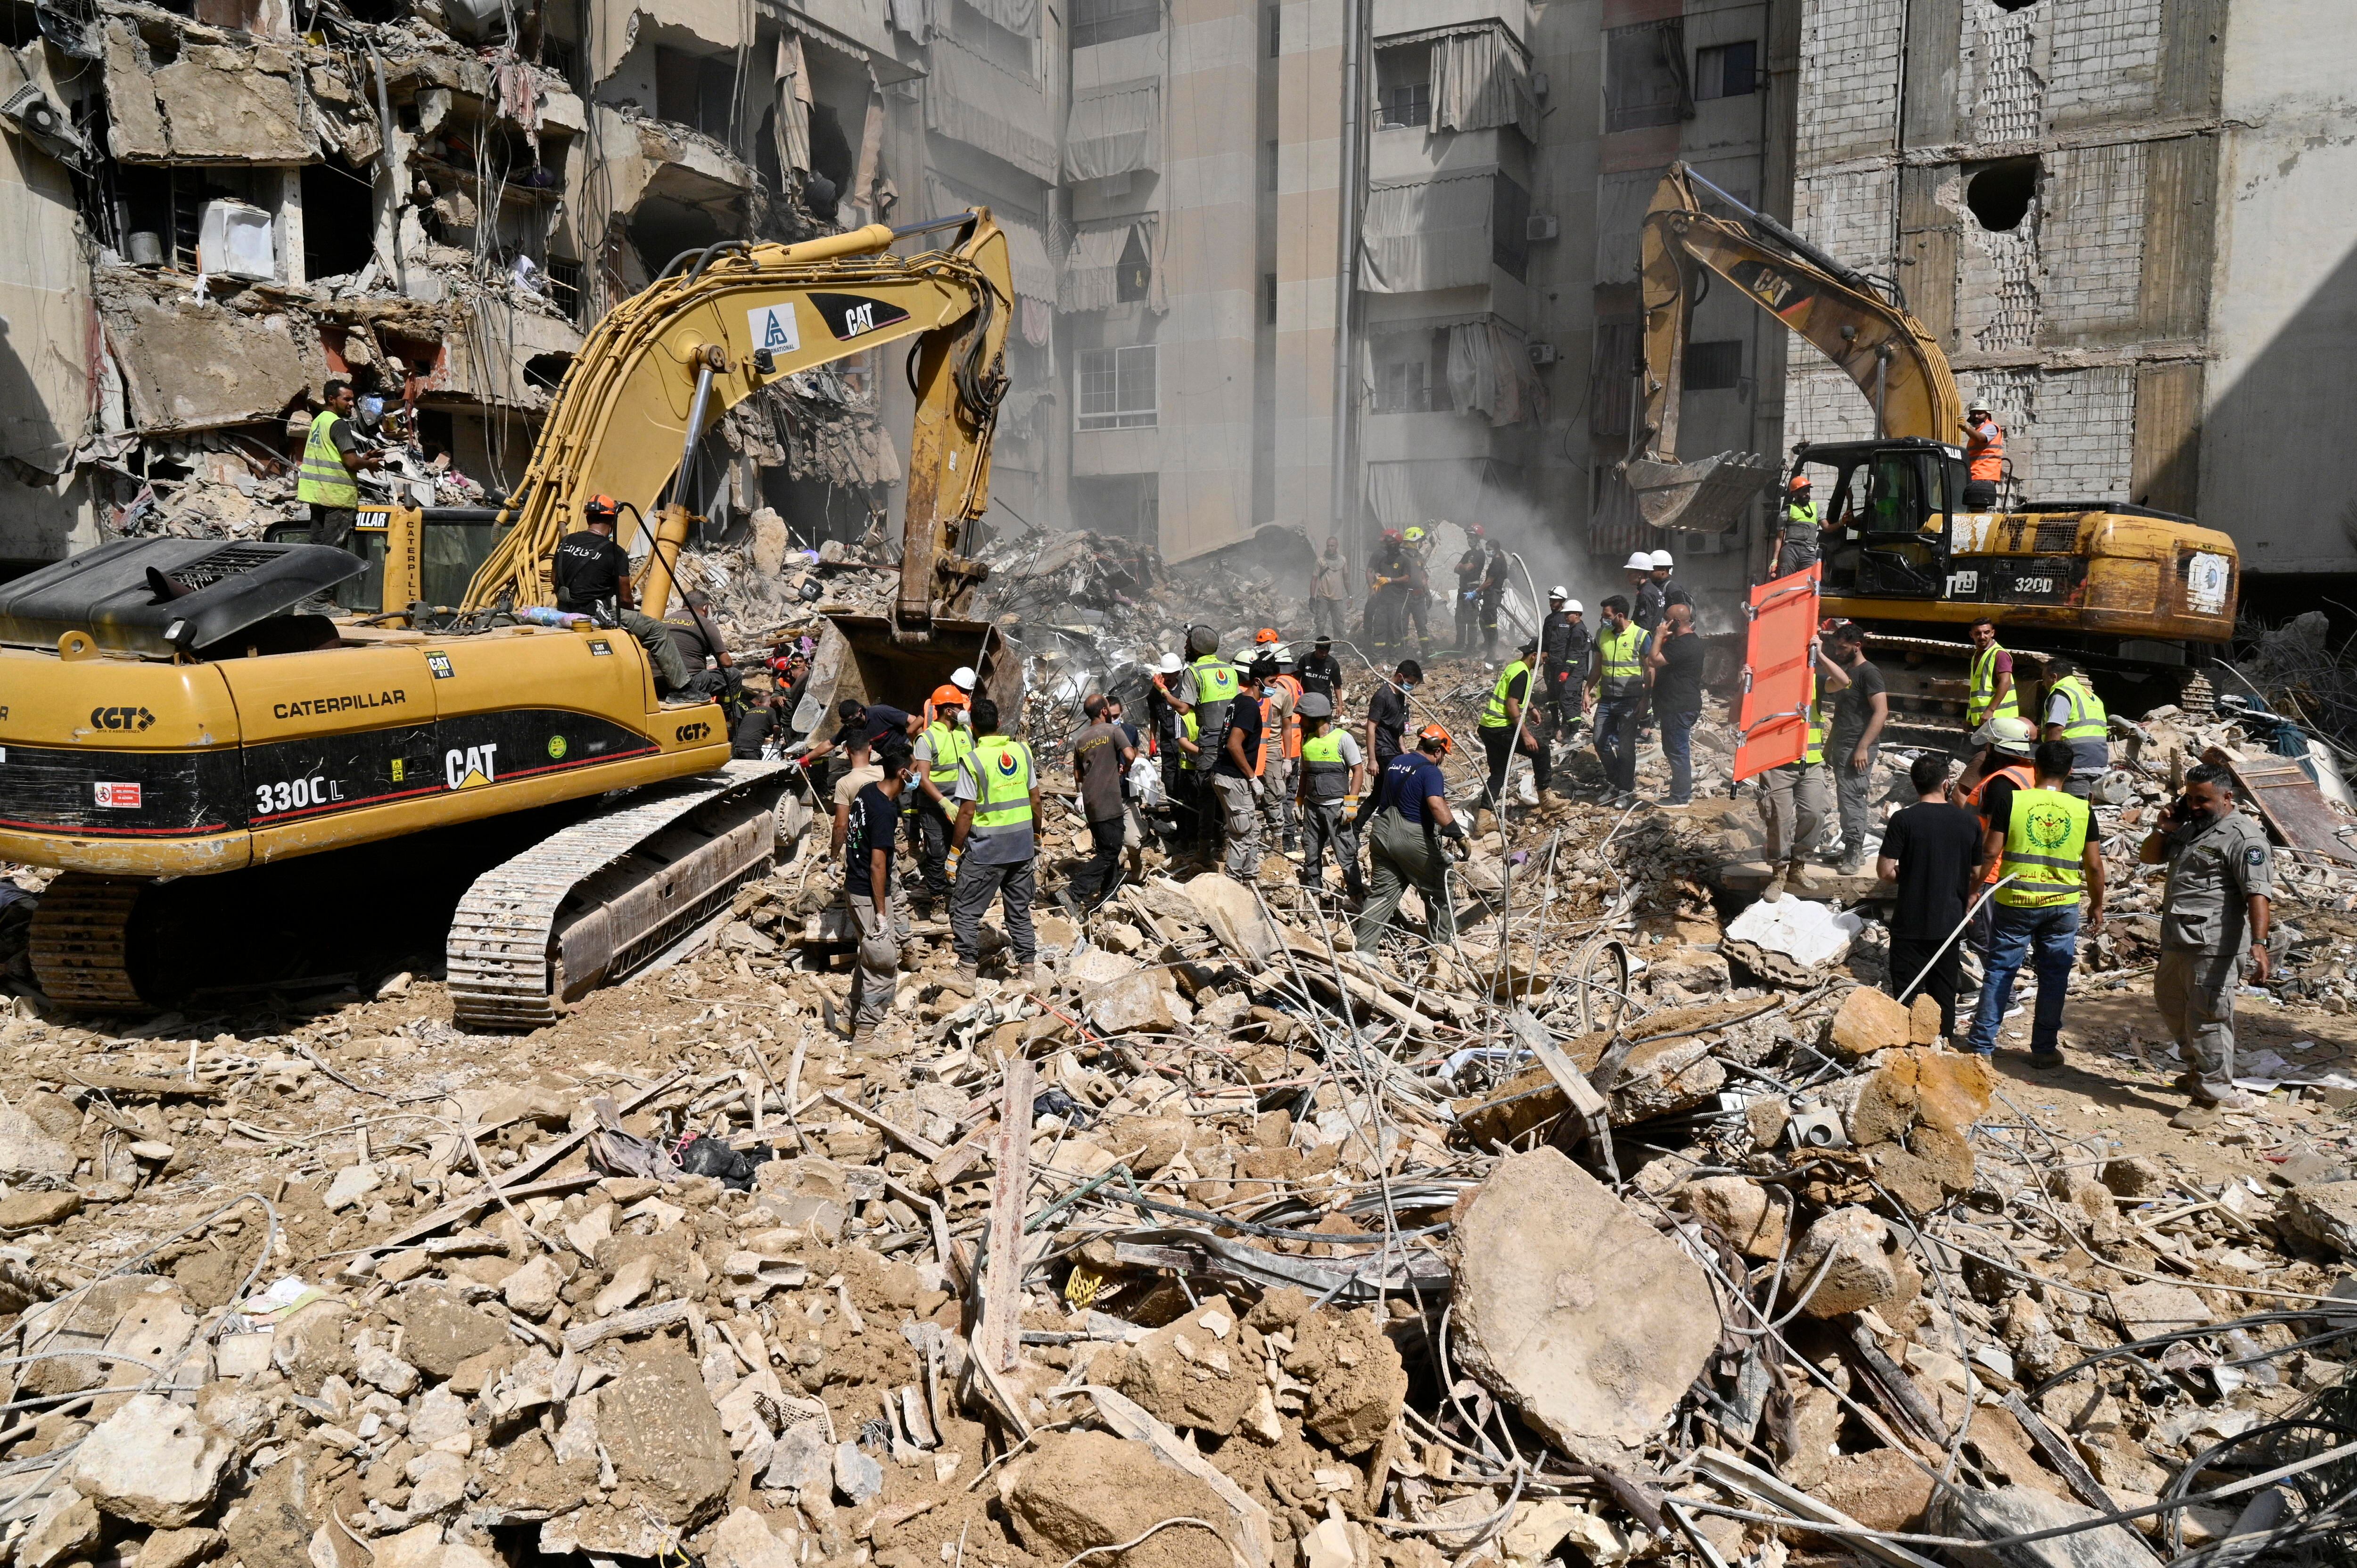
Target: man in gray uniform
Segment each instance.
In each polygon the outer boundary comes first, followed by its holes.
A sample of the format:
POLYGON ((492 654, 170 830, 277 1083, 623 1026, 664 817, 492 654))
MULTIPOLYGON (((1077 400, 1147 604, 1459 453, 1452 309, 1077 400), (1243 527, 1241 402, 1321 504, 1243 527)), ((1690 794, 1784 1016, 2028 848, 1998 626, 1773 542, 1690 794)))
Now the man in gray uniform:
POLYGON ((2144 865, 2169 865, 2162 915, 2161 949, 2154 983, 2156 1002, 2190 1069, 2177 1081, 2199 1106, 2245 1108, 2255 1101, 2234 1088, 2233 1007, 2243 959, 2248 952, 2253 980, 2264 983, 2271 971, 2266 942, 2271 917, 2272 856, 2264 831, 2255 820, 2238 812, 2233 777, 2222 766, 2204 765, 2189 772, 2184 795, 2162 814, 2160 829, 2146 837, 2139 856, 2144 865))

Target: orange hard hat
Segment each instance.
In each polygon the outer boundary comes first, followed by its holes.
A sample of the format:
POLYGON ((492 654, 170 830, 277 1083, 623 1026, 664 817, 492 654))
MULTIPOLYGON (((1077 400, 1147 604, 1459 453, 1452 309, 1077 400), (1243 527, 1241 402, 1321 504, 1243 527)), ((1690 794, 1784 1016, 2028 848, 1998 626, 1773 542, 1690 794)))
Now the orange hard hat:
POLYGON ((931 695, 930 701, 936 709, 950 706, 964 707, 968 700, 967 693, 952 684, 945 683, 937 687, 931 695))
POLYGON ((1441 755, 1447 756, 1453 745, 1450 736, 1443 726, 1435 724, 1424 726, 1418 733, 1419 747, 1425 742, 1436 740, 1441 742, 1441 755))
POLYGON ((613 517, 619 513, 619 503, 609 495, 601 493, 591 496, 584 504, 585 515, 613 517))
POLYGON ((1791 480, 1789 488, 1794 489, 1813 488, 1813 480, 1806 472, 1794 474, 1791 480))
POLYGON ((1256 645, 1273 644, 1278 641, 1279 634, 1274 628, 1263 628, 1256 632, 1254 641, 1256 645))

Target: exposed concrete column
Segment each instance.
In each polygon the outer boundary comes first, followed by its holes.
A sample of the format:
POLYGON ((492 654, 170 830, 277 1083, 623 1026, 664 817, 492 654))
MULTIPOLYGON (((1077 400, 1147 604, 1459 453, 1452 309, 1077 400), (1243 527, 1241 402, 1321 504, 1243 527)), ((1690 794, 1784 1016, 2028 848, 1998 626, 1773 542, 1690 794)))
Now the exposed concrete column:
POLYGON ((285 282, 300 285, 307 281, 305 259, 306 238, 300 167, 289 166, 280 169, 280 190, 274 227, 280 276, 285 282))
POLYGON ((1341 62, 1346 0, 1287 0, 1283 6, 1281 55, 1278 67, 1277 316, 1275 381, 1275 514, 1279 519, 1326 520, 1330 510, 1334 387, 1333 372, 1341 133, 1341 62))

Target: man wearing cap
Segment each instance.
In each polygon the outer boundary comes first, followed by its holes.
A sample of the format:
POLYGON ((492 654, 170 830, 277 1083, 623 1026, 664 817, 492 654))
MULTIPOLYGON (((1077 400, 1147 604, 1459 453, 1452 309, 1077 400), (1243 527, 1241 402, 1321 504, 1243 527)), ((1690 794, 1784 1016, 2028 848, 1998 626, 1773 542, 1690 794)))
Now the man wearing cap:
POLYGON ((1333 703, 1320 693, 1304 692, 1296 709, 1304 729, 1299 772, 1296 788, 1304 849, 1300 885, 1317 892, 1324 889, 1324 859, 1329 846, 1342 871, 1349 897, 1362 903, 1367 893, 1359 860, 1358 837, 1355 821, 1364 778, 1364 754, 1353 736, 1334 723, 1333 703))
MULTIPOLYGON (((1408 563, 1408 587, 1405 608, 1408 625, 1412 625, 1418 653, 1428 656, 1433 646, 1427 622, 1431 589, 1429 556, 1434 542, 1427 531, 1417 525, 1405 530, 1404 539, 1408 563)), ((1403 628, 1402 638, 1405 642, 1407 633, 1403 628)))
POLYGON ((922 886, 918 908, 920 918, 930 919, 952 893, 946 858, 952 829, 950 798, 962 766, 974 750, 974 737, 969 725, 968 690, 956 686, 953 682, 936 689, 928 703, 929 719, 911 753, 917 781, 911 792, 910 835, 918 858, 922 886))
POLYGON ((1569 597, 1567 589, 1558 585, 1549 593, 1549 611, 1540 628, 1540 649, 1547 700, 1556 734, 1566 734, 1584 714, 1584 685, 1582 682, 1592 638, 1584 622, 1584 608, 1578 600, 1569 597))
POLYGON ((1322 634, 1317 638, 1311 653, 1299 660, 1296 672, 1305 693, 1315 692, 1327 697, 1335 706, 1338 713, 1343 698, 1344 687, 1342 667, 1331 650, 1332 638, 1322 634))
POLYGON ((1324 553, 1316 562, 1309 600, 1314 629, 1323 642, 1344 632, 1349 592, 1348 570, 1339 537, 1330 535, 1326 539, 1324 553))
POLYGON ((1985 403, 1976 401, 1968 407, 1964 422, 1966 435, 1965 454, 1968 472, 1963 498, 1964 510, 1986 512, 1996 508, 1999 485, 2005 478, 2005 433, 1985 403))
POLYGON ((1487 799, 1491 811, 1503 811, 1505 780, 1515 751, 1531 757, 1536 789, 1545 790, 1549 776, 1549 751, 1534 721, 1524 719, 1531 694, 1534 658, 1540 647, 1538 639, 1529 639, 1521 645, 1518 657, 1502 669, 1479 720, 1479 732, 1488 763, 1487 799))
POLYGON ((1820 560, 1823 522, 1821 510, 1813 497, 1813 480, 1806 470, 1793 474, 1787 488, 1776 555, 1770 576, 1778 577, 1803 570, 1820 560))
POLYGON ((659 697, 687 687, 690 672, 665 624, 635 609, 630 574, 630 554, 614 540, 619 508, 611 498, 598 494, 583 505, 583 528, 562 538, 554 553, 552 574, 557 609, 589 615, 596 624, 627 630, 650 653, 655 668, 659 697))

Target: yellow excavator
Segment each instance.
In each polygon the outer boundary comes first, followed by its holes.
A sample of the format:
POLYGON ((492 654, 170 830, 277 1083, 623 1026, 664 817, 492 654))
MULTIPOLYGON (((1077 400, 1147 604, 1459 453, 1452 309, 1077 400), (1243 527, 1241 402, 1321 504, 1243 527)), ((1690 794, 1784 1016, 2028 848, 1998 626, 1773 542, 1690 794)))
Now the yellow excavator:
POLYGON ((382 537, 381 606, 371 615, 306 613, 371 564, 325 545, 167 538, 118 540, 0 586, 0 859, 59 868, 31 922, 31 965, 46 996, 65 1006, 119 1011, 179 1006, 228 989, 334 977, 386 929, 422 920, 446 928, 449 989, 460 1025, 512 1028, 543 1025, 591 989, 640 968, 726 908, 736 887, 771 864, 775 809, 791 766, 736 760, 719 705, 661 694, 648 653, 628 632, 553 611, 552 554, 596 493, 619 500, 640 608, 662 618, 678 555, 697 524, 678 476, 706 429, 735 403, 796 372, 907 338, 916 407, 894 614, 852 628, 839 690, 927 691, 956 662, 982 663, 985 688, 1006 673, 985 666, 989 628, 956 618, 984 571, 958 550, 985 504, 1013 294, 1006 239, 985 209, 957 218, 897 229, 877 225, 791 246, 726 242, 686 254, 597 324, 563 381, 515 495, 492 519, 490 546, 454 614, 433 612, 419 597, 431 512, 395 505, 367 520, 382 537), (894 255, 896 241, 951 226, 951 248, 894 255))
MULTIPOLYGON (((1895 725, 1945 732, 1961 721, 1965 694, 1965 645, 1946 639, 1985 615, 1995 618, 2008 649, 2031 639, 2156 703, 2206 690, 2197 665, 2233 632, 2240 564, 2232 538, 2179 515, 2118 501, 2040 501, 1981 511, 1965 505, 1964 406, 1943 352, 1894 289, 1841 263, 1771 217, 1754 211, 1681 163, 1666 173, 1649 209, 1641 233, 1645 357, 1635 455, 1621 465, 1642 517, 1656 527, 1707 532, 1731 532, 1763 489, 1807 472, 1821 512, 1825 613, 1867 623, 1889 652, 1895 725), (1789 465, 1738 452, 1682 464, 1676 455, 1684 352, 1695 305, 1711 278, 1723 280, 1834 360, 1866 396, 1875 414, 1876 439, 1799 444, 1789 465), (1705 210, 1704 192, 1735 217, 1705 210)), ((2019 678, 2043 679, 2042 664, 2019 678)))

